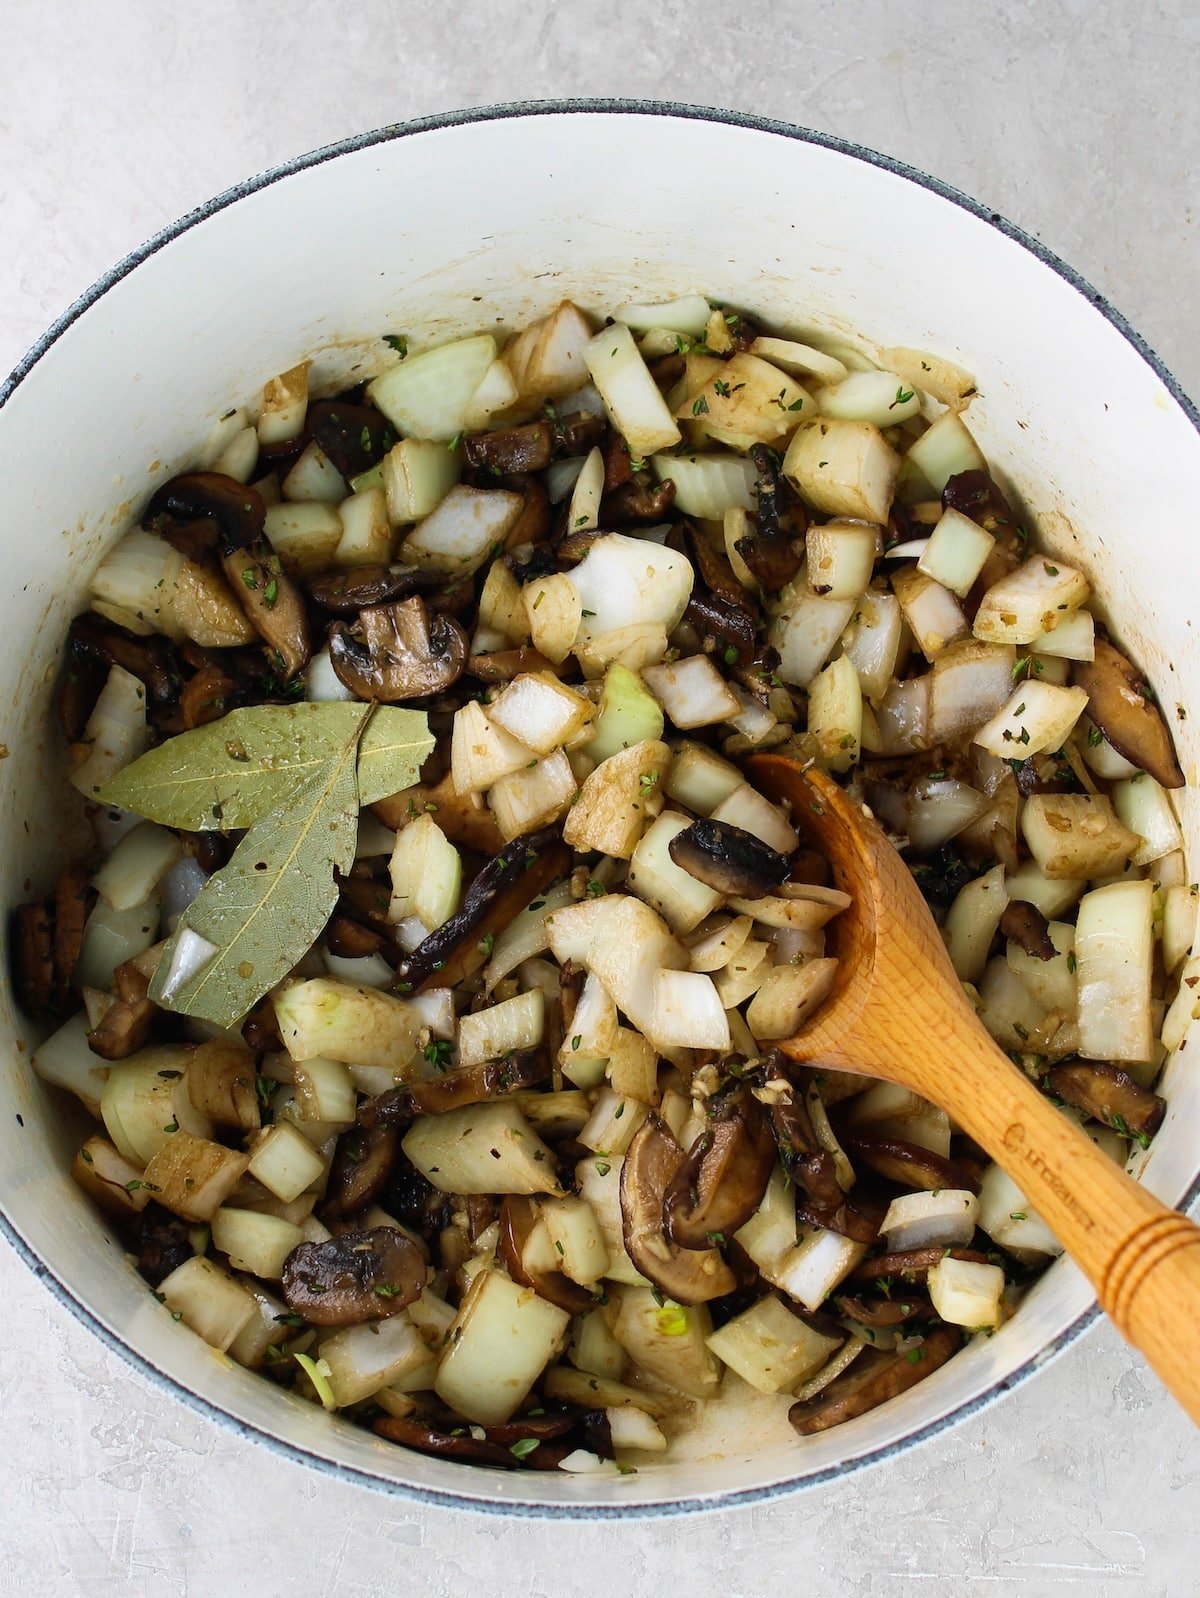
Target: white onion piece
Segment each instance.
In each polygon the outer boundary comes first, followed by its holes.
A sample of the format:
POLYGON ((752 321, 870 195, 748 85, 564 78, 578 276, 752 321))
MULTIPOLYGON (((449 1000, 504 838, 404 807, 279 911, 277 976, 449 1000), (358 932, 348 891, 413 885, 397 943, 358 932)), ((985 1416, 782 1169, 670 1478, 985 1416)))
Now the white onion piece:
POLYGON ((312 702, 339 702, 353 700, 354 692, 343 683, 334 670, 328 647, 312 657, 305 672, 305 698, 312 702))
POLYGON ((884 1218, 881 1229, 885 1233, 889 1252, 934 1246, 949 1247, 967 1245, 973 1234, 979 1217, 979 1204, 974 1194, 966 1190, 942 1189, 937 1192, 921 1192, 907 1193, 893 1199, 884 1218))
POLYGON ((159 998, 165 1004, 169 1004, 181 988, 193 979, 208 966, 220 951, 218 946, 186 927, 178 936, 165 977, 162 981, 159 998))
POLYGON ((323 956, 325 967, 330 975, 347 984, 372 988, 380 990, 390 988, 396 974, 394 970, 379 953, 358 957, 337 956, 326 950, 323 956))
POLYGON ((552 504, 558 504, 569 497, 581 473, 587 457, 571 457, 551 462, 546 470, 545 483, 549 499, 552 504))
POLYGON ((925 553, 931 541, 929 538, 916 538, 884 548, 883 558, 888 560, 895 559, 914 559, 925 553))

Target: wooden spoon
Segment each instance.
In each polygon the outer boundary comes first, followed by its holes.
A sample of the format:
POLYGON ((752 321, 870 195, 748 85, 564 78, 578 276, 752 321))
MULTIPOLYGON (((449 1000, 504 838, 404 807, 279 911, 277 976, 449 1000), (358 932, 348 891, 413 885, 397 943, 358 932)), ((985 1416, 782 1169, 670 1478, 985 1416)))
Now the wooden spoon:
POLYGON ((1194 1351, 1200 1316, 1200 1228, 1135 1182, 1050 1103, 988 1036, 956 976, 936 924, 906 867, 874 821, 828 777, 780 756, 762 755, 750 760, 751 779, 772 798, 790 801, 794 821, 829 860, 837 886, 851 896, 851 905, 829 925, 830 950, 841 962, 831 995, 798 1035, 780 1045, 790 1057, 896 1081, 938 1104, 1011 1175, 1094 1286, 1099 1301, 1124 1337, 1139 1350, 1193 1420, 1200 1424, 1200 1363, 1194 1351))

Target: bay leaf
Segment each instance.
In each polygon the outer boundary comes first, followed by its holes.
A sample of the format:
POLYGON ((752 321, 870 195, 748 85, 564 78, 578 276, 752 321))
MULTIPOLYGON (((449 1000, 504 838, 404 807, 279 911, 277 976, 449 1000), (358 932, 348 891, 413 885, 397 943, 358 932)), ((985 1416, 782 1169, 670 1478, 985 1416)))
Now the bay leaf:
POLYGON ((251 826, 226 866, 214 875, 184 914, 162 957, 149 996, 162 1004, 162 987, 180 934, 186 927, 216 946, 218 953, 174 993, 166 1007, 230 1028, 306 954, 330 918, 338 894, 333 870, 348 871, 354 860, 358 819, 357 750, 371 707, 351 706, 359 721, 348 739, 297 786, 291 773, 287 800, 251 826))
MULTIPOLYGON (((239 708, 214 722, 170 738, 131 763, 100 790, 99 799, 164 825, 190 831, 244 829, 277 809, 302 782, 319 771, 337 752, 363 719, 365 706, 358 702, 328 703, 303 703, 239 708)), ((414 785, 434 742, 424 712, 379 706, 367 727, 357 754, 360 804, 369 804, 414 785)))

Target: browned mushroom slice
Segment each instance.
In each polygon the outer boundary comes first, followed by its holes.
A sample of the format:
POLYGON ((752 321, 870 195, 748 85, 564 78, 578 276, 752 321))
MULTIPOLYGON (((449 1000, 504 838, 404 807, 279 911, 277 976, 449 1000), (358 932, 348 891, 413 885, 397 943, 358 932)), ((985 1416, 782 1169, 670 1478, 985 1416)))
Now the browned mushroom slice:
POLYGON ((710 1106, 710 1124, 692 1145, 665 1191, 663 1215, 668 1237, 681 1248, 693 1250, 706 1249, 732 1235, 755 1213, 763 1197, 778 1156, 765 1111, 745 1085, 740 1085, 710 1106))
POLYGON ((484 964, 487 933, 497 934, 513 917, 569 869, 570 855, 554 828, 545 828, 510 841, 501 853, 486 864, 466 891, 459 911, 428 936, 409 957, 400 974, 400 991, 420 991, 426 984, 454 987, 484 964))
POLYGON ((849 1280, 854 1283, 872 1282, 897 1278, 906 1282, 924 1282, 930 1269, 945 1257, 977 1263, 987 1263, 987 1254, 964 1248, 947 1248, 940 1246, 928 1246, 909 1250, 878 1255, 860 1262, 850 1274, 849 1280))
POLYGON ((759 898, 771 893, 789 878, 790 870, 788 859, 750 833, 730 823, 708 819, 697 821, 671 839, 668 849, 672 861, 690 875, 723 895, 741 898, 759 898))
POLYGON ((868 1297, 861 1295, 839 1294, 834 1301, 839 1313, 869 1328, 883 1328, 897 1326, 910 1319, 932 1317, 933 1311, 930 1301, 923 1294, 899 1292, 895 1297, 868 1297))
POLYGON ((554 427, 549 419, 543 419, 524 425, 496 431, 465 435, 462 442, 465 460, 469 469, 503 475, 541 471, 550 464, 555 452, 554 427))
POLYGON ((541 1297, 574 1315, 585 1313, 595 1306, 596 1300, 588 1289, 570 1279, 562 1272, 530 1272, 523 1263, 523 1252, 538 1219, 538 1212, 533 1200, 525 1195, 505 1195, 500 1207, 498 1252, 513 1280, 537 1293, 541 1297))
POLYGON ((529 644, 513 649, 471 656, 467 664, 467 672, 482 681, 492 683, 510 681, 522 673, 539 673, 548 671, 556 675, 561 674, 562 666, 550 661, 529 644))
POLYGON ((367 607, 380 605, 431 591, 442 582, 442 574, 411 567, 392 568, 385 565, 372 565, 321 574, 307 582, 308 592, 318 606, 337 615, 352 616, 367 607))
MULTIPOLYGON (((398 830, 424 811, 436 817, 438 825, 452 842, 487 855, 500 855, 505 844, 492 812, 472 795, 459 795, 454 786, 451 773, 447 774, 435 785, 420 785, 378 802, 372 808, 378 818, 394 830, 398 830)), ((384 907, 385 917, 390 900, 390 889, 384 907)), ((523 669, 539 669, 532 666, 523 669)))
POLYGON ((299 590, 283 572, 279 559, 263 537, 248 545, 226 551, 222 556, 222 565, 227 578, 249 620, 265 643, 277 653, 285 680, 290 680, 307 664, 311 651, 305 606, 299 590))
POLYGON ((418 1452, 439 1457, 502 1468, 517 1468, 520 1462, 506 1445, 475 1437, 468 1426, 464 1425, 447 1430, 438 1429, 425 1420, 414 1416, 407 1417, 381 1416, 372 1423, 374 1431, 379 1435, 418 1452))
POLYGON ((85 613, 72 622, 69 635, 69 644, 74 655, 86 654, 108 666, 118 665, 138 678, 146 689, 148 706, 153 716, 154 709, 174 704, 178 697, 182 682, 179 660, 173 645, 165 638, 157 635, 149 637, 135 636, 93 614, 85 613))
POLYGON ((748 605, 732 602, 710 593, 693 591, 683 618, 701 634, 718 639, 738 650, 740 654, 749 655, 754 652, 756 637, 756 620, 748 605))
POLYGON ((58 973, 66 984, 71 982, 80 953, 86 921, 97 896, 90 884, 88 869, 82 862, 75 862, 60 874, 55 891, 54 926, 54 961, 58 973))
POLYGON ((764 1073, 765 1084, 769 1091, 771 1125, 785 1170, 819 1212, 826 1213, 834 1212, 845 1198, 837 1179, 834 1158, 817 1140, 803 1096, 781 1067, 782 1054, 775 1049, 768 1055, 764 1073))
POLYGON ((1139 1084, 1131 1075, 1114 1063, 1076 1059, 1051 1068, 1044 1080, 1050 1091, 1070 1104, 1121 1133, 1133 1137, 1145 1146, 1160 1127, 1167 1104, 1162 1097, 1139 1084))
POLYGON ((148 1040, 158 1008, 148 997, 149 977, 132 962, 125 962, 114 971, 117 999, 105 1012, 88 1036, 89 1049, 102 1058, 112 1060, 124 1059, 145 1045, 148 1040))
POLYGON ((607 496, 631 481, 634 475, 633 463, 628 444, 618 432, 610 431, 601 445, 604 465, 603 493, 607 496))
POLYGON ((520 512, 505 537, 505 549, 511 551, 526 545, 540 544, 550 537, 552 522, 550 501, 543 481, 537 476, 516 474, 506 479, 506 487, 523 494, 523 504, 520 512))
POLYGON ((381 460, 396 439, 394 430, 383 415, 373 406, 355 403, 340 398, 312 403, 306 415, 306 431, 343 477, 349 479, 366 471, 381 460))
POLYGON ((685 1160, 685 1154, 661 1118, 653 1114, 641 1126, 628 1147, 621 1171, 620 1198, 625 1246, 638 1270, 665 1294, 680 1304, 695 1304, 726 1295, 736 1288, 736 1278, 716 1249, 679 1248, 665 1234, 664 1211, 666 1195, 685 1160))
POLYGON ((953 475, 948 479, 942 492, 941 501, 944 508, 953 509, 973 520, 1004 545, 1021 544, 1023 537, 1019 522, 1003 493, 988 472, 982 469, 972 469, 953 475))
POLYGON ((180 710, 185 730, 192 730, 218 719, 233 707, 236 691, 234 679, 218 665, 207 665, 192 675, 184 685, 180 698, 180 710))
POLYGON ((107 678, 107 665, 96 656, 79 647, 69 634, 67 641, 63 667, 56 690, 55 713, 62 735, 68 743, 77 743, 83 739, 86 727, 107 678))
POLYGON ((747 606, 747 592, 738 581, 726 556, 716 548, 710 540, 690 524, 685 524, 686 549, 702 582, 713 595, 734 605, 747 606))
POLYGON ((807 517, 803 506, 791 485, 780 473, 777 458, 766 445, 752 445, 751 456, 758 474, 756 524, 755 531, 737 542, 737 551, 751 572, 768 592, 778 592, 797 574, 803 559, 803 540, 807 530, 807 517))
POLYGON ((796 1209, 797 1221, 832 1231, 858 1242, 870 1244, 877 1240, 886 1210, 885 1206, 869 1199, 856 1188, 854 1199, 843 1197, 840 1202, 829 1208, 821 1207, 799 1194, 796 1209))
POLYGON ((645 472, 640 472, 630 480, 611 491, 607 491, 601 505, 600 518, 604 525, 614 527, 659 524, 666 520, 675 499, 676 489, 674 481, 668 477, 657 483, 645 472))
POLYGON ((493 1061, 401 1085, 364 1104, 359 1113, 359 1125, 370 1126, 381 1123, 403 1126, 419 1115, 436 1115, 532 1087, 548 1079, 551 1073, 550 1059, 545 1050, 535 1050, 504 1060, 493 1061))
POLYGON ((56 975, 54 956, 54 931, 52 914, 46 902, 38 901, 18 906, 13 917, 12 957, 14 983, 21 1006, 32 1015, 54 1014, 62 1007, 64 990, 56 975))
POLYGON ((464 668, 468 651, 466 637, 458 623, 444 615, 431 618, 423 600, 416 596, 396 603, 371 607, 361 612, 355 632, 339 621, 329 631, 330 660, 340 681, 360 699, 395 703, 440 693, 456 682, 464 668))
POLYGON ((1094 661, 1075 664, 1073 682, 1089 694, 1088 715, 1116 751, 1151 775, 1163 788, 1183 788, 1185 781, 1164 719, 1140 671, 1107 640, 1096 638, 1094 661))
POLYGON ((560 566, 567 567, 578 565, 590 552, 597 543, 611 536, 611 530, 607 528, 593 528, 574 533, 569 533, 558 541, 555 548, 560 566))
POLYGON ((853 1364, 844 1377, 837 1378, 814 1399, 794 1404, 789 1411, 789 1421, 801 1436, 815 1435, 850 1420, 909 1390, 943 1365, 961 1347, 962 1333, 956 1328, 940 1324, 927 1333, 921 1342, 896 1355, 872 1357, 870 1351, 853 1364))
POLYGON ((847 1154, 882 1176, 907 1188, 934 1191, 942 1189, 962 1189, 975 1193, 979 1192, 979 1181, 972 1169, 965 1164, 941 1156, 914 1143, 878 1134, 848 1132, 840 1138, 847 1154))
POLYGON ((324 1213, 336 1218, 355 1214, 378 1196, 389 1178, 398 1146, 398 1133, 384 1123, 369 1127, 356 1126, 341 1135, 336 1145, 324 1201, 324 1213))
POLYGON ((248 548, 261 539, 265 522, 265 503, 257 490, 223 474, 212 472, 183 473, 167 482, 151 498, 141 525, 158 533, 190 559, 202 559, 215 553, 248 548))
POLYGON ((383 1226, 368 1230, 347 1232, 322 1243, 305 1242, 297 1246, 284 1261, 282 1285, 288 1308, 315 1326, 348 1326, 393 1315, 417 1298, 426 1286, 426 1262, 418 1246, 396 1228, 383 1226))
POLYGON ((137 1270, 152 1287, 156 1286, 195 1253, 192 1241, 192 1229, 189 1223, 174 1216, 158 1204, 150 1202, 140 1216, 137 1250, 137 1270))
POLYGON ((999 923, 999 930, 1004 937, 1013 941, 1030 957, 1045 961, 1055 958, 1057 952, 1049 935, 1049 924, 1042 912, 1029 902, 1012 900, 1006 908, 999 923))

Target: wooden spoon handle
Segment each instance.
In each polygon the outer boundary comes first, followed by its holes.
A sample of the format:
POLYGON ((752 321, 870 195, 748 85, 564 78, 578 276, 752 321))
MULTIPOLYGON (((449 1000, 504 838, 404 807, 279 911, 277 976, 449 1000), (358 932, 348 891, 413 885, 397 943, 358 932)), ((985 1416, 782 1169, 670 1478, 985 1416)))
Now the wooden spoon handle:
POLYGON ((1200 1227, 1163 1203, 1124 1172, 1077 1127, 1052 1106, 978 1028, 979 1037, 958 1036, 957 1083, 949 1111, 1013 1178, 1094 1286, 1099 1301, 1124 1337, 1140 1350, 1161 1380, 1195 1422, 1200 1424, 1200 1359, 1196 1359, 1195 1338, 1200 1322, 1200 1227))

